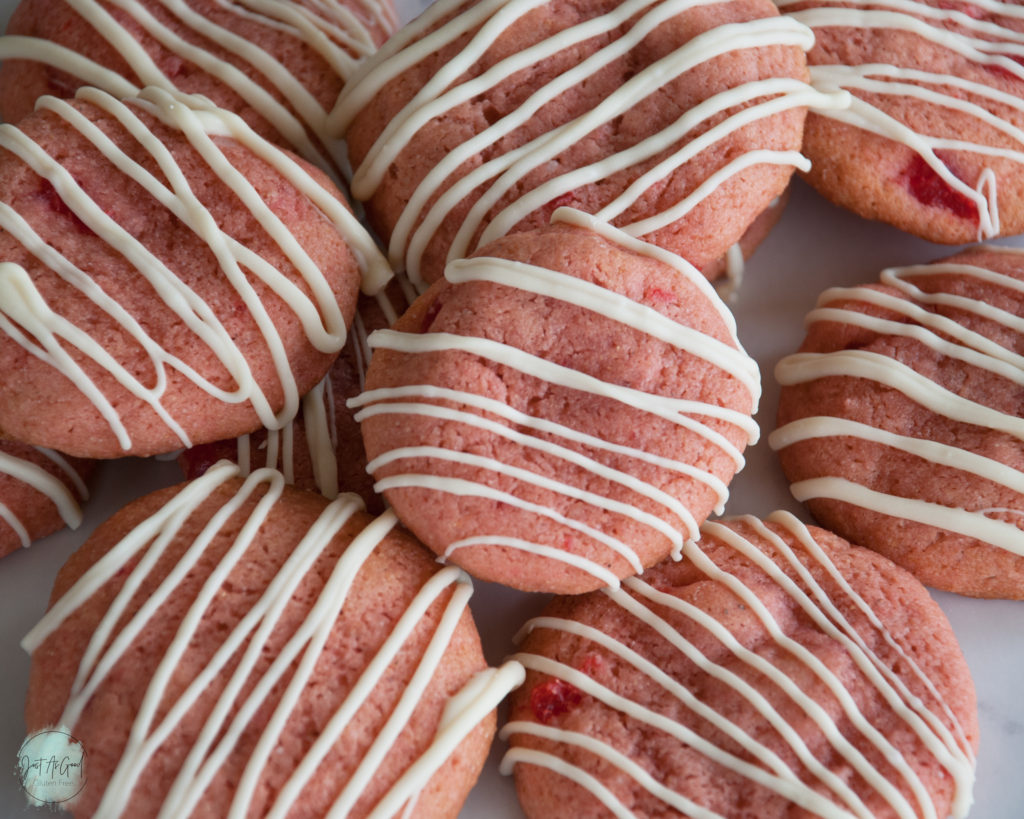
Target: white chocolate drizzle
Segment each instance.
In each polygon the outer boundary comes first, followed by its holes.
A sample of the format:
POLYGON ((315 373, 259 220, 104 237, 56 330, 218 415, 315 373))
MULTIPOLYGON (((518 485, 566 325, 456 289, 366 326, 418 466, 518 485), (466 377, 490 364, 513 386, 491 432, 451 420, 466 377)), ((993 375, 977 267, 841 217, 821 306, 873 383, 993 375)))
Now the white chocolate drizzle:
POLYGON ((806 27, 786 18, 773 17, 723 25, 700 34, 630 78, 590 110, 517 148, 485 161, 461 176, 460 165, 484 153, 528 121, 540 108, 626 54, 671 17, 718 0, 627 0, 614 10, 562 30, 503 59, 478 76, 463 77, 503 31, 544 2, 498 2, 476 3, 418 41, 412 41, 437 19, 456 10, 459 0, 438 0, 401 42, 386 45, 342 92, 330 120, 340 134, 380 89, 405 69, 462 36, 469 37, 462 51, 442 66, 388 124, 353 175, 352 195, 361 200, 371 199, 393 161, 426 123, 475 97, 485 96, 512 74, 593 37, 610 33, 635 17, 627 31, 556 78, 537 88, 520 106, 454 148, 417 185, 391 234, 389 259, 420 286, 423 252, 452 209, 478 188, 483 192, 464 220, 448 253, 448 260, 464 257, 477 247, 504 234, 534 210, 579 188, 648 162, 683 140, 690 140, 633 181, 597 214, 635 237, 652 233, 680 219, 731 177, 754 165, 765 163, 807 168, 806 160, 795 150, 752 150, 733 159, 683 199, 632 223, 620 217, 642 196, 699 153, 740 128, 784 111, 811 105, 824 108, 846 105, 848 94, 823 94, 796 79, 778 78, 753 81, 722 91, 687 111, 662 130, 617 153, 550 178, 489 217, 488 213, 513 186, 570 147, 688 70, 726 53, 772 46, 812 47, 812 39, 806 27), (707 122, 738 106, 727 118, 707 129, 707 122))
MULTIPOLYGON (((33 652, 103 585, 138 558, 98 626, 84 654, 60 722, 72 732, 91 697, 161 609, 230 518, 249 499, 263 493, 176 628, 175 635, 150 680, 119 761, 103 793, 97 813, 112 817, 125 815, 131 793, 149 763, 213 680, 226 673, 228 679, 164 799, 159 817, 189 816, 257 713, 275 688, 285 687, 246 762, 227 817, 246 817, 260 777, 317 663, 361 567, 398 522, 390 511, 368 524, 341 554, 308 613, 267 668, 253 679, 254 670, 293 595, 331 541, 362 504, 355 495, 341 495, 325 508, 254 604, 224 637, 208 663, 173 702, 164 703, 169 678, 189 649, 206 612, 232 571, 245 557, 261 524, 279 501, 285 485, 282 474, 265 468, 252 473, 189 545, 161 583, 129 619, 123 616, 142 583, 190 515, 219 487, 240 473, 235 465, 222 462, 185 487, 168 504, 129 533, 83 575, 23 640, 24 649, 33 652)), ((304 753, 267 815, 283 817, 388 669, 428 609, 447 594, 440 620, 390 716, 386 718, 371 748, 344 787, 328 815, 339 816, 365 791, 382 759, 408 721, 447 648, 471 593, 470 578, 452 566, 437 571, 419 590, 322 731, 304 753)), ((416 796, 452 751, 523 677, 522 667, 511 661, 500 668, 480 672, 451 698, 430 744, 383 797, 370 815, 387 817, 416 796)))
POLYGON ((159 347, 139 322, 69 259, 47 244, 31 225, 8 205, 0 204, 0 226, 14 236, 39 261, 101 308, 139 344, 152 362, 151 384, 146 384, 111 357, 94 338, 48 306, 27 271, 12 262, 0 262, 0 329, 32 354, 50 364, 73 383, 97 409, 126 451, 132 440, 115 407, 68 352, 69 345, 103 369, 136 398, 147 404, 186 447, 190 443, 187 434, 162 404, 169 369, 177 370, 218 400, 230 403, 251 402, 264 427, 279 428, 295 415, 300 399, 282 339, 242 267, 281 297, 300 321, 310 343, 322 353, 338 352, 346 339, 346 326, 337 301, 324 274, 254 188, 228 161, 213 136, 230 135, 272 165, 319 209, 351 247, 364 273, 363 289, 380 289, 391 273, 372 240, 347 209, 286 152, 261 139, 236 116, 217 109, 195 110, 166 92, 151 87, 132 103, 121 102, 96 89, 81 89, 80 98, 116 117, 127 133, 147 150, 168 180, 163 182, 121 151, 110 138, 67 102, 44 96, 39 103, 75 128, 103 153, 114 169, 141 185, 188 229, 206 241, 219 267, 257 323, 285 394, 284 407, 275 413, 253 377, 241 347, 231 338, 212 309, 153 253, 111 218, 82 190, 67 169, 13 125, 0 125, 0 145, 15 154, 50 184, 75 217, 124 257, 204 346, 209 347, 236 385, 233 390, 217 387, 168 350, 159 347), (310 292, 308 296, 279 270, 221 229, 191 189, 169 150, 161 144, 132 108, 139 108, 181 131, 211 169, 237 195, 299 273, 310 292))
MULTIPOLYGON (((330 499, 335 498, 340 491, 337 454, 340 443, 337 426, 336 404, 337 396, 330 372, 302 399, 300 413, 280 429, 265 429, 263 466, 279 469, 289 484, 296 483, 295 439, 300 419, 313 474, 313 483, 319 493, 330 499)), ((364 321, 358 306, 346 344, 352 345, 360 390, 365 386, 365 375, 372 354, 364 321)), ((247 475, 253 467, 251 434, 245 434, 236 438, 236 458, 243 475, 247 475)), ((385 288, 378 291, 373 298, 390 327, 397 320, 400 308, 394 303, 385 288)))
MULTIPOLYGON (((158 0, 157 5, 183 29, 227 51, 239 66, 176 32, 138 0, 111 0, 111 4, 173 55, 198 66, 217 81, 234 90, 244 102, 270 124, 295 151, 337 178, 336 144, 326 131, 327 112, 293 72, 258 44, 194 11, 184 0, 158 0)), ((346 5, 338 0, 322 0, 308 4, 262 0, 221 0, 218 4, 223 11, 292 37, 305 49, 320 56, 342 82, 353 74, 357 63, 376 50, 371 25, 390 32, 398 23, 388 2, 368 0, 346 5)), ((19 59, 42 62, 119 97, 132 96, 148 85, 176 91, 174 79, 163 73, 133 34, 96 0, 64 0, 103 40, 107 42, 141 79, 141 86, 80 54, 42 38, 22 36, 0 36, 0 60, 19 59)))
MULTIPOLYGON (((678 323, 650 307, 589 282, 542 267, 491 257, 480 257, 450 262, 445 276, 454 283, 487 281, 582 307, 619 324, 647 334, 703 360, 742 384, 750 398, 749 412, 647 392, 606 381, 494 340, 439 332, 415 333, 381 330, 370 335, 370 346, 416 355, 438 350, 468 353, 562 387, 612 399, 628 407, 659 417, 699 435, 742 467, 743 454, 725 435, 701 419, 717 419, 744 431, 749 442, 757 440, 757 425, 752 419, 761 391, 756 363, 740 347, 731 314, 699 271, 679 258, 578 211, 562 208, 554 214, 554 221, 589 227, 626 250, 666 261, 705 296, 728 327, 728 344, 678 323)), ((506 403, 467 391, 426 384, 370 390, 350 401, 358 421, 381 415, 419 416, 468 425, 540 454, 580 467, 582 475, 592 475, 642 496, 666 511, 656 514, 502 460, 438 446, 396 447, 383 452, 366 465, 369 472, 406 461, 430 458, 480 470, 481 474, 506 476, 640 523, 669 540, 672 554, 678 555, 686 535, 695 536, 700 522, 675 496, 578 448, 632 458, 680 474, 713 490, 720 511, 727 497, 726 485, 708 469, 667 458, 654 451, 617 444, 511 407, 506 403), (461 405, 464 409, 443 405, 441 401, 461 405)), ((601 543, 638 572, 644 567, 635 550, 626 542, 545 505, 534 503, 488 485, 486 478, 472 479, 400 470, 377 481, 375 489, 425 488, 453 495, 488 498, 556 522, 601 543)), ((563 549, 495 532, 489 535, 477 534, 446 546, 445 557, 460 549, 497 545, 564 561, 607 582, 610 573, 603 566, 563 549)))
MULTIPOLYGON (((0 475, 7 475, 45 497, 55 506, 60 517, 69 528, 76 529, 82 523, 82 511, 78 498, 87 499, 89 495, 87 487, 76 469, 59 452, 35 446, 35 451, 44 456, 60 469, 59 476, 52 474, 38 464, 7 452, 0 452, 0 475)), ((0 501, 0 517, 16 534, 23 547, 29 547, 32 538, 24 523, 17 517, 9 505, 0 501)))
MULTIPOLYGON (((622 694, 580 670, 537 654, 521 652, 514 657, 527 668, 557 677, 608 708, 670 736, 719 765, 766 788, 819 817, 872 819, 863 797, 872 791, 897 817, 939 819, 930 795, 910 763, 859 707, 836 673, 811 651, 790 638, 759 597, 740 577, 712 561, 698 541, 687 541, 685 555, 706 578, 727 587, 756 618, 782 656, 798 663, 823 684, 840 708, 830 714, 769 657, 750 650, 720 622, 694 604, 654 588, 641 577, 625 580, 622 588, 602 592, 642 629, 651 629, 720 685, 729 687, 797 758, 796 768, 751 733, 693 693, 640 651, 584 622, 545 616, 527 622, 520 637, 538 628, 572 634, 634 669, 697 717, 693 725, 709 724, 742 750, 742 755, 714 742, 702 733, 622 694), (815 758, 802 736, 748 679, 761 677, 816 724, 822 737, 864 783, 859 788, 815 758), (725 659, 714 660, 658 614, 668 608, 711 636, 725 648, 725 659), (887 771, 878 770, 853 742, 854 736, 884 758, 887 771), (743 676, 733 670, 738 663, 755 673, 743 676)), ((759 567, 825 635, 838 644, 920 748, 946 771, 955 785, 951 815, 963 818, 971 804, 975 761, 970 742, 947 702, 911 655, 847 581, 808 529, 789 513, 776 512, 768 520, 782 527, 783 535, 749 515, 736 520, 752 530, 752 536, 728 522, 703 524, 702 530, 759 567), (869 645, 883 643, 898 661, 899 673, 869 645), (812 575, 812 567, 830 579, 831 593, 812 575), (866 622, 855 626, 842 612, 855 611, 866 622), (768 543, 778 558, 771 559, 756 543, 768 543)), ((519 746, 509 749, 501 768, 509 774, 519 762, 538 765, 574 779, 607 805, 617 798, 589 772, 562 756, 559 749, 577 747, 596 755, 648 793, 689 817, 716 817, 721 815, 667 785, 610 742, 571 729, 521 720, 505 725, 501 737, 534 736, 548 740, 544 750, 519 746)))
MULTIPOLYGON (((945 309, 964 311, 1019 333, 1024 331, 1024 319, 987 302, 952 293, 924 291, 913 282, 929 276, 959 275, 1004 288, 1019 301, 1024 300, 1024 280, 966 263, 940 263, 885 270, 880 281, 897 290, 897 295, 868 287, 826 289, 807 322, 830 321, 867 329, 879 335, 913 339, 943 358, 957 363, 966 370, 983 371, 992 379, 1003 379, 1024 387, 1024 357, 941 313, 945 309), (878 318, 849 306, 841 308, 829 306, 843 300, 895 312, 901 320, 878 318)), ((799 384, 830 376, 865 379, 900 392, 935 415, 955 422, 980 425, 1024 442, 1024 418, 961 396, 887 354, 865 350, 839 350, 827 353, 803 353, 787 356, 777 364, 776 377, 781 385, 799 384)), ((960 507, 935 502, 924 497, 899 497, 849 479, 837 463, 833 473, 794 482, 790 489, 798 501, 825 498, 954 532, 1020 556, 1024 554, 1021 519, 1000 520, 989 516, 981 496, 975 501, 965 493, 960 507)), ((849 418, 817 415, 791 421, 770 434, 769 443, 776 451, 810 439, 845 437, 876 444, 943 468, 954 469, 1014 493, 1024 512, 1024 473, 1012 466, 958 445, 916 437, 910 431, 874 426, 849 418)), ((1009 248, 990 248, 995 252, 1021 254, 1009 248)))
MULTIPOLYGON (((821 64, 811 66, 812 85, 824 93, 846 90, 854 96, 848 109, 815 110, 817 113, 900 143, 917 153, 948 187, 971 202, 978 212, 977 239, 989 238, 1000 234, 997 194, 998 179, 993 169, 985 166, 974 181, 960 179, 941 157, 942 151, 965 151, 1024 164, 1024 130, 1007 117, 1008 108, 1017 123, 1024 121, 1024 99, 977 80, 922 70, 915 64, 869 63, 860 65, 821 64), (917 132, 890 112, 909 99, 972 117, 987 131, 996 131, 1011 147, 1000 147, 941 133, 941 124, 934 133, 917 132)), ((807 7, 806 0, 776 0, 781 10, 817 31, 840 27, 866 32, 886 29, 907 32, 978 66, 1003 70, 1019 80, 1024 80, 1024 65, 1016 61, 1024 56, 1024 34, 999 23, 997 18, 1024 21, 1024 12, 1018 4, 981 0, 971 5, 991 15, 991 20, 977 19, 954 6, 930 6, 914 0, 850 0, 841 6, 828 3, 807 7)), ((942 123, 941 114, 929 121, 942 123)))

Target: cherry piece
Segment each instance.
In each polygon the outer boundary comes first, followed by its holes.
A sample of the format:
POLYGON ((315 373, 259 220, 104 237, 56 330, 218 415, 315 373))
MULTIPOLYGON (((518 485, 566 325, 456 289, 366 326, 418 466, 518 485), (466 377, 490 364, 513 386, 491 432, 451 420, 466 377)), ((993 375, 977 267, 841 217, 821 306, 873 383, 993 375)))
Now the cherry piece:
POLYGON ((531 691, 530 700, 531 708, 536 719, 543 724, 547 724, 554 719, 566 713, 582 701, 582 691, 560 679, 554 678, 537 686, 531 691))
POLYGON ((901 176, 911 193, 918 201, 927 206, 941 208, 949 211, 961 218, 977 221, 979 217, 977 207, 972 199, 950 187, 922 157, 915 153, 903 171, 901 176))

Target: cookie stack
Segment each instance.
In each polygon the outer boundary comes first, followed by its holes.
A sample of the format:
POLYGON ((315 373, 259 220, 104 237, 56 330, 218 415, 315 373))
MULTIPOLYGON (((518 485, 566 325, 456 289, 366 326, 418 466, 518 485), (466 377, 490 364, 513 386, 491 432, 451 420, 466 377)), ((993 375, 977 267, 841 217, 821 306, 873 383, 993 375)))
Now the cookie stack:
MULTIPOLYGON (((504 762, 526 815, 964 816, 971 805, 979 722, 972 678, 948 620, 921 583, 979 597, 1023 598, 1018 357, 1024 294, 1017 251, 976 248, 940 264, 888 270, 879 285, 825 289, 801 350, 778 364, 778 427, 767 441, 819 528, 788 512, 742 517, 728 490, 758 440, 762 374, 724 297, 737 289, 745 259, 781 219, 794 171, 857 212, 946 243, 1016 232, 1013 171, 1017 130, 1016 12, 907 3, 866 7, 669 0, 439 0, 400 29, 392 10, 361 3, 24 2, 0 46, 1 139, 0 269, 0 434, 67 471, 74 459, 176 456, 188 480, 131 503, 92 533, 57 576, 50 609, 24 642, 34 661, 26 715, 30 731, 59 727, 90 755, 88 779, 67 804, 78 815, 456 816, 492 745, 495 706, 509 694, 504 762), (478 614, 507 592, 540 614, 502 627, 521 631, 517 651, 478 633, 468 608, 474 578, 478 614)), ((79 519, 66 488, 51 505, 71 524, 79 519)))

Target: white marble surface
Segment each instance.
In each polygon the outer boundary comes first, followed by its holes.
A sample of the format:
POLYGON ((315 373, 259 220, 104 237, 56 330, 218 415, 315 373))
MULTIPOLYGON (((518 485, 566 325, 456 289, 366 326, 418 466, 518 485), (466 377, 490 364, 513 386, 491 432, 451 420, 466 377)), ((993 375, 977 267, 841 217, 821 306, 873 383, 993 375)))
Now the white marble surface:
MULTIPOLYGON (((884 266, 928 261, 950 254, 952 249, 928 244, 837 210, 799 182, 780 224, 748 265, 746 280, 734 305, 743 343, 761 363, 765 389, 760 420, 770 430, 778 392, 771 375, 775 361, 795 348, 802 337, 802 319, 823 287, 871 281, 884 266)), ((28 682, 28 659, 18 642, 44 610, 52 579, 60 564, 100 521, 134 497, 179 479, 174 463, 128 460, 104 464, 94 486, 84 526, 76 532, 62 532, 0 562, 0 654, 3 670, 0 679, 0 817, 43 815, 26 806, 13 770, 16 751, 24 735, 22 704, 28 682)), ((977 685, 981 725, 981 747, 972 819, 1022 819, 1024 809, 1024 603, 974 600, 947 594, 935 594, 959 638, 977 685)), ((520 624, 543 605, 543 598, 478 583, 473 605, 491 663, 497 663, 513 649, 511 639, 520 624)), ((763 514, 786 507, 806 518, 790 497, 771 451, 764 442, 749 451, 748 468, 736 479, 726 512, 763 514)), ((497 742, 487 768, 461 815, 464 819, 503 819, 520 816, 511 781, 499 775, 496 765, 504 748, 497 742)), ((416 0, 400 4, 406 19, 422 4, 416 0)), ((13 6, 12 0, 0 0, 0 17, 13 6)))

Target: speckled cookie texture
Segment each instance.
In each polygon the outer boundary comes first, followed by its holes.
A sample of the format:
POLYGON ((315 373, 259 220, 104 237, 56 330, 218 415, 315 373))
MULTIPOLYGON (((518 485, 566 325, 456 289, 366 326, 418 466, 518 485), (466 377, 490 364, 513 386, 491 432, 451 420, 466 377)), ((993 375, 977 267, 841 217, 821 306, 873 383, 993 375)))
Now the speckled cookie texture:
POLYGON ((888 560, 781 512, 764 521, 749 516, 706 525, 700 542, 688 543, 685 560, 661 564, 618 588, 576 597, 556 597, 541 616, 529 622, 517 657, 527 668, 527 682, 512 695, 508 724, 501 730, 511 743, 504 765, 514 768, 520 801, 528 817, 560 816, 569 804, 574 815, 778 817, 863 815, 881 818, 902 815, 964 816, 971 803, 977 731, 976 699, 968 669, 945 616, 920 583, 888 560))
POLYGON ((209 0, 191 0, 178 4, 147 0, 127 4, 88 0, 80 3, 67 0, 21 0, 9 22, 6 34, 26 39, 19 48, 10 40, 0 41, 5 58, 0 69, 0 113, 5 121, 14 122, 32 111, 38 96, 72 97, 81 85, 98 86, 120 96, 150 84, 201 95, 242 116, 257 132, 310 158, 332 163, 321 122, 359 60, 374 51, 398 25, 392 0, 321 3, 314 0, 283 3, 240 2, 228 4, 209 0))
POLYGON ((742 463, 742 449, 757 433, 751 417, 760 388, 756 365, 738 345, 730 314, 698 271, 659 249, 630 238, 575 211, 559 211, 569 221, 496 240, 470 259, 450 263, 445 280, 435 283, 390 330, 371 335, 374 353, 359 406, 369 465, 385 498, 423 543, 479 577, 524 589, 573 592, 596 588, 642 570, 681 546, 682 538, 726 499, 726 484, 742 463))
POLYGON ((771 437, 793 491, 822 524, 857 543, 878 550, 937 588, 983 597, 1024 598, 1024 479, 1020 443, 1023 438, 1021 319, 1024 315, 1024 254, 1008 249, 977 247, 937 263, 884 271, 881 281, 860 287, 825 291, 809 318, 808 334, 798 353, 783 359, 775 371, 782 386, 777 429, 771 437))
POLYGON ((343 344, 359 288, 360 268, 349 246, 350 236, 362 235, 339 193, 319 170, 264 141, 231 115, 211 110, 194 112, 155 89, 143 99, 120 102, 98 91, 71 103, 48 98, 43 109, 5 131, 0 156, 0 197, 8 208, 0 224, 0 366, 5 374, 0 405, 0 432, 9 437, 84 457, 154 454, 246 432, 293 412, 298 399, 323 377, 343 344))
POLYGON ((88 498, 87 480, 94 470, 95 461, 66 457, 50 450, 44 450, 14 441, 0 441, 0 556, 8 554, 67 526, 78 526, 82 516, 81 504, 88 498))
POLYGON ((674 7, 667 3, 626 4, 613 0, 581 4, 556 0, 539 4, 445 2, 441 0, 373 56, 344 91, 336 110, 354 168, 353 195, 367 203, 367 215, 413 280, 434 281, 442 275, 444 259, 464 257, 481 245, 511 231, 544 226, 555 207, 564 205, 590 212, 687 258, 698 267, 714 266, 788 183, 799 148, 808 95, 803 49, 811 44, 806 29, 779 18, 773 3, 747 0, 674 7))
POLYGON ((258 430, 235 439, 214 442, 184 450, 177 459, 187 478, 197 477, 218 461, 226 459, 241 464, 245 472, 265 466, 280 469, 290 484, 334 498, 341 491, 354 492, 362 498, 369 512, 383 512, 383 500, 373 489, 373 480, 366 470, 367 461, 360 427, 346 402, 362 392, 370 355, 366 343, 366 336, 374 330, 389 326, 409 304, 396 280, 376 297, 360 296, 357 313, 348 341, 323 382, 306 395, 296 418, 281 430, 258 430))
POLYGON ((77 818, 93 815, 155 817, 162 807, 171 815, 226 816, 232 805, 246 815, 324 816, 336 801, 343 816, 362 817, 379 805, 386 815, 401 814, 407 799, 415 799, 414 816, 454 816, 484 761, 494 728, 493 712, 469 728, 452 753, 437 753, 436 741, 465 709, 452 699, 485 666, 475 628, 465 604, 468 585, 457 570, 440 568, 420 545, 385 518, 374 519, 359 511, 354 495, 334 502, 283 485, 280 474, 265 469, 242 481, 224 464, 194 482, 155 493, 133 503, 102 525, 58 573, 50 612, 28 638, 35 648, 25 717, 29 731, 60 724, 84 745, 88 767, 85 789, 68 808, 77 818), (410 786, 406 774, 418 764, 423 775, 410 786))
POLYGON ((812 164, 807 178, 823 195, 867 218, 881 220, 931 241, 953 244, 1024 232, 1024 103, 1024 70, 1019 51, 1024 31, 1024 9, 1015 3, 980 4, 934 0, 896 3, 780 1, 780 10, 813 27, 816 46, 807 54, 813 83, 821 90, 847 89, 854 97, 851 109, 811 113, 806 122, 804 150, 812 164))

